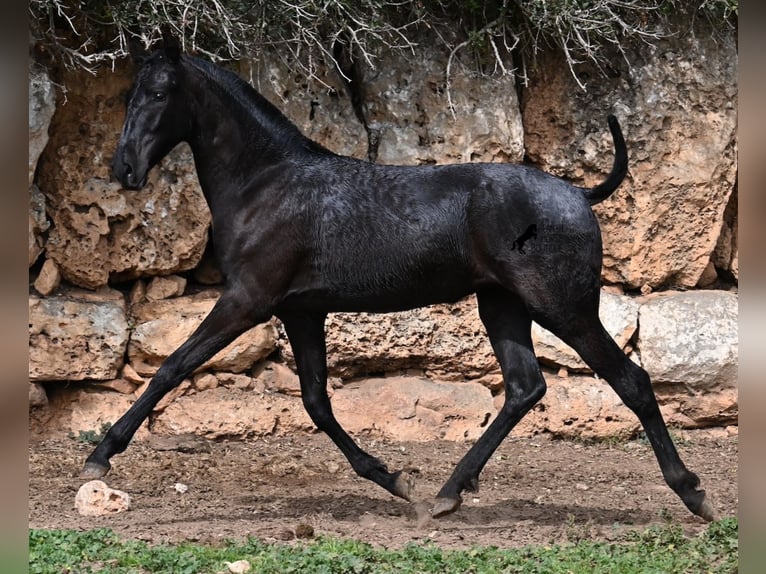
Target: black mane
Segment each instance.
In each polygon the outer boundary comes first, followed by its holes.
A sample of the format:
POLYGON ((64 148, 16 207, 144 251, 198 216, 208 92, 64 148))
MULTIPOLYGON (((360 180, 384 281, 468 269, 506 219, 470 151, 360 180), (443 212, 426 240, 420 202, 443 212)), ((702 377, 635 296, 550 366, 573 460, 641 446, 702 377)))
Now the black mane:
POLYGON ((296 125, 292 122, 275 106, 270 102, 239 75, 223 67, 206 60, 190 55, 184 55, 181 61, 188 64, 206 76, 214 86, 239 104, 240 110, 246 116, 254 117, 257 122, 269 131, 272 137, 283 144, 290 145, 322 153, 333 153, 306 137, 296 125))

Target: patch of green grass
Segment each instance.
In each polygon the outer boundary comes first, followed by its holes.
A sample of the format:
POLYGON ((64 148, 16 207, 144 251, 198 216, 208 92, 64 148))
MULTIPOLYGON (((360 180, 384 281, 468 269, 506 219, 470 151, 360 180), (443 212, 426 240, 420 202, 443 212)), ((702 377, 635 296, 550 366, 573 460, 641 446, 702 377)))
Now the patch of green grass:
POLYGON ((399 550, 382 549, 363 542, 322 537, 313 542, 304 544, 267 544, 252 538, 242 543, 229 542, 217 547, 186 544, 174 545, 153 545, 138 541, 124 540, 108 529, 84 531, 30 529, 29 570, 30 574, 147 573, 197 574, 228 572, 225 563, 243 559, 249 561, 253 573, 321 573, 344 574, 389 573, 403 574, 416 573, 590 574, 596 572, 615 574, 687 573, 702 574, 732 574, 738 572, 738 523, 736 518, 727 518, 711 524, 699 537, 686 537, 678 525, 652 527, 642 532, 629 533, 619 542, 596 542, 581 540, 574 544, 529 547, 505 550, 494 547, 478 547, 468 550, 444 550, 432 544, 411 544, 399 550))
POLYGON ((92 444, 99 444, 108 431, 112 426, 110 422, 101 423, 100 430, 79 431, 77 436, 72 432, 69 433, 69 437, 83 443, 92 444))

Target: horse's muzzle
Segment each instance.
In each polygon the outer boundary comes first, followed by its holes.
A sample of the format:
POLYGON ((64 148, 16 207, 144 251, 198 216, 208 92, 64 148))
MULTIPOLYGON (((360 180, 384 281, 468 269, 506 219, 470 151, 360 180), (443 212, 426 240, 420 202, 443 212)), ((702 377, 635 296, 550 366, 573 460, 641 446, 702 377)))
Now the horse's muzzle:
POLYGON ((147 172, 144 168, 143 170, 137 169, 133 162, 125 158, 125 154, 116 153, 112 163, 112 171, 123 187, 130 190, 138 190, 144 187, 147 177, 147 172))

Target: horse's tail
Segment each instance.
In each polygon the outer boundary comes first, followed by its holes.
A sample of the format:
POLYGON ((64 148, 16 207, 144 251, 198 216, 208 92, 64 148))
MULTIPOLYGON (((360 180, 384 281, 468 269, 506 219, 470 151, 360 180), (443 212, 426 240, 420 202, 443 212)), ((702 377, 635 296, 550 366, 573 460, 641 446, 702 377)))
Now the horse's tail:
POLYGON ((612 170, 604 182, 592 188, 581 188, 584 195, 591 205, 596 204, 606 199, 616 190, 623 180, 627 172, 628 166, 628 158, 626 144, 618 121, 615 116, 610 114, 607 118, 608 124, 613 138, 615 150, 615 155, 612 170))

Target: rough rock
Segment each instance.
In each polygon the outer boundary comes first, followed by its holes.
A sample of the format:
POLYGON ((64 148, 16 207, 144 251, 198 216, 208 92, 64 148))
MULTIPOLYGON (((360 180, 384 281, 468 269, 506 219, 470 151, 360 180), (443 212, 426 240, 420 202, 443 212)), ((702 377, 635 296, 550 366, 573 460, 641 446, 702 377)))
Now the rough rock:
MULTIPOLYGON (((100 391, 90 386, 74 386, 68 387, 63 385, 55 387, 55 392, 49 393, 49 405, 47 409, 47 419, 45 423, 45 432, 50 432, 67 434, 72 433, 76 436, 81 432, 99 432, 107 426, 113 425, 132 405, 136 399, 136 395, 111 392, 100 391)), ((144 421, 136 432, 135 439, 143 440, 150 436, 148 430, 148 422, 144 421)))
POLYGON ((110 488, 102 480, 93 480, 82 485, 79 489, 75 497, 75 507, 80 514, 86 516, 100 516, 122 512, 128 510, 130 506, 130 497, 126 492, 110 488))
POLYGON ((175 275, 155 277, 147 285, 145 296, 147 300, 152 301, 180 296, 184 292, 187 282, 185 278, 175 275))
POLYGON ((191 154, 181 146, 164 159, 160 171, 152 170, 146 189, 125 193, 119 185, 94 178, 77 187, 67 188, 66 202, 57 206, 50 215, 54 223, 47 244, 48 255, 58 263, 66 280, 78 286, 92 288, 133 278, 184 271, 195 267, 204 251, 210 215, 190 167, 191 154))
POLYGON ((30 61, 29 66, 29 148, 28 160, 29 164, 29 193, 30 197, 29 218, 29 266, 33 265, 44 249, 44 234, 48 229, 50 225, 45 213, 45 199, 38 186, 33 183, 39 157, 47 145, 49 138, 49 127, 56 108, 55 89, 46 71, 30 61))
POLYGON ((111 380, 93 382, 94 387, 105 389, 124 394, 133 394, 140 385, 136 383, 128 381, 122 378, 117 378, 111 380))
MULTIPOLYGON (((358 381, 335 390, 332 399, 333 411, 341 424, 349 433, 395 438, 399 440, 471 440, 480 435, 495 413, 490 392, 484 387, 475 383, 451 384, 410 377, 388 377, 358 381)), ((297 432, 315 429, 299 398, 278 393, 262 393, 219 387, 201 393, 180 397, 166 408, 152 423, 152 431, 162 434, 200 433, 209 438, 259 436, 297 432)))
POLYGON ((412 377, 386 377, 357 381, 337 390, 332 400, 333 410, 341 424, 350 432, 377 435, 404 440, 420 441, 437 439, 454 440, 473 440, 479 437, 495 414, 491 393, 482 385, 475 383, 447 383, 412 377))
POLYGON ((260 393, 220 387, 192 395, 185 395, 168 405, 164 411, 153 418, 151 429, 153 433, 164 435, 187 434, 191 433, 212 439, 221 438, 239 438, 311 431, 315 428, 302 406, 299 398, 273 393, 260 393))
POLYGON ((577 87, 562 56, 539 55, 539 66, 525 94, 523 109, 527 155, 531 161, 547 171, 567 177, 580 185, 590 186, 602 180, 612 166, 613 145, 606 124, 606 113, 613 112, 620 119, 629 150, 629 176, 612 198, 595 207, 603 231, 605 251, 603 277, 607 283, 620 283, 632 288, 670 286, 694 288, 706 267, 722 231, 724 209, 735 185, 737 170, 737 57, 736 34, 711 38, 709 33, 687 34, 659 41, 655 49, 640 41, 625 53, 632 64, 630 69, 618 53, 610 61, 614 68, 609 77, 585 63, 575 67, 575 72, 591 78, 586 92, 577 87))
MULTIPOLYGON (((128 348, 129 362, 141 376, 152 376, 164 360, 184 342, 199 325, 218 299, 219 292, 211 290, 194 295, 143 303, 131 307, 132 320, 135 325, 128 348)), ((271 322, 255 327, 243 334, 199 368, 198 371, 206 370, 225 371, 236 373, 241 373, 249 369, 258 361, 266 357, 276 349, 277 330, 271 322)))
POLYGON ((637 344, 643 366, 648 372, 654 383, 679 383, 697 391, 719 392, 724 389, 736 387, 738 376, 738 299, 735 293, 711 290, 650 296, 639 310, 639 321, 640 327, 637 344))
POLYGON ((95 76, 82 72, 74 72, 67 79, 67 102, 59 106, 51 124, 51 134, 36 181, 46 197, 48 213, 53 222, 46 247, 49 257, 55 260, 67 282, 86 288, 96 288, 110 281, 120 281, 144 276, 163 275, 191 269, 198 263, 206 246, 210 216, 198 184, 190 150, 186 144, 177 147, 149 175, 147 186, 139 191, 123 191, 117 183, 111 183, 111 157, 116 147, 124 115, 121 94, 128 88, 131 76, 123 62, 113 72, 105 68, 95 76))
POLYGON ((711 259, 703 271, 698 280, 697 285, 698 288, 703 288, 710 287, 715 284, 718 278, 718 274, 714 263, 711 259))
MULTIPOLYGON (((429 377, 444 380, 460 380, 477 378, 499 369, 477 312, 475 297, 471 296, 453 305, 440 305, 403 312, 386 314, 348 313, 331 314, 327 320, 327 341, 328 367, 331 374, 346 379, 356 377, 398 372, 410 369, 426 370, 429 377)), ((294 358, 286 339, 280 338, 280 352, 290 366, 294 368, 294 358)))
POLYGON ((667 423, 676 427, 687 428, 701 428, 714 426, 723 427, 728 425, 737 424, 739 411, 738 404, 738 392, 736 388, 727 388, 714 392, 701 392, 679 385, 666 389, 660 386, 658 392, 662 412, 667 423))
MULTIPOLYGON (((634 414, 624 405, 616 394, 606 382, 591 376, 578 375, 563 377, 546 373, 545 377, 548 388, 545 396, 518 424, 513 431, 515 435, 530 435, 542 433, 549 433, 559 437, 573 438, 578 437, 585 438, 631 436, 640 428, 640 423, 634 414)), ((500 395, 496 400, 500 405, 503 399, 500 395)))
MULTIPOLYGON (((450 51, 434 38, 424 37, 422 43, 432 48, 419 51, 417 57, 408 58, 400 52, 382 52, 374 69, 366 67, 362 73, 363 91, 363 113, 368 127, 377 144, 377 162, 388 164, 410 164, 477 162, 520 162, 524 154, 524 133, 513 74, 484 75, 479 82, 478 75, 459 65, 451 67, 450 90, 455 115, 450 111, 445 74, 450 51)), ((512 62, 506 62, 507 69, 513 69, 512 62)))
MULTIPOLYGON (((192 389, 192 385, 190 379, 184 379, 180 384, 171 390, 165 395, 160 400, 154 407, 152 412, 157 413, 164 410, 171 404, 180 397, 183 396, 192 389)), ((136 396, 139 397, 148 389, 149 383, 147 383, 136 391, 136 396)))
POLYGON ((724 212, 724 219, 720 235, 711 259, 711 261, 717 269, 728 270, 737 281, 738 277, 738 191, 736 187, 731 196, 724 212))
POLYGON ((28 115, 29 127, 29 186, 32 186, 38 160, 49 139, 49 127, 56 108, 56 95, 54 86, 46 70, 30 60, 29 65, 29 111, 28 115))
POLYGON ((264 361, 254 368, 252 374, 255 379, 255 383, 258 387, 273 392, 280 393, 292 396, 301 396, 301 392, 300 383, 297 374, 290 369, 286 365, 269 361, 264 361))
MULTIPOLYGON (((609 333, 621 348, 625 349, 638 328, 638 314, 639 304, 632 298, 602 291, 601 296, 599 314, 602 322, 609 333)), ((591 372, 590 370, 571 347, 562 342, 559 338, 533 322, 532 335, 536 355, 541 362, 555 366, 562 366, 575 371, 591 372)))
POLYGON ((219 385, 228 388, 233 388, 243 390, 250 390, 256 388, 255 379, 248 375, 223 372, 215 374, 219 385))
MULTIPOLYGON (((576 375, 563 378, 554 374, 544 373, 548 389, 546 395, 519 423, 514 429, 514 435, 528 435, 548 433, 558 437, 574 439, 590 438, 631 437, 643 429, 632 411, 625 406, 611 387, 602 379, 590 376, 576 375)), ((658 384, 654 388, 664 419, 669 426, 676 428, 698 428, 736 424, 738 413, 738 398, 736 389, 728 388, 716 393, 697 392, 680 385, 670 385, 658 384)), ((502 394, 495 397, 495 405, 499 409, 503 399, 502 394)))
POLYGON ((296 70, 290 56, 281 57, 274 52, 264 51, 258 61, 243 61, 240 65, 240 74, 251 81, 255 88, 301 129, 302 133, 336 153, 367 159, 367 136, 364 126, 356 117, 351 100, 351 95, 340 75, 319 63, 315 72, 315 78, 308 79, 303 72, 296 70))
POLYGON ((205 372, 203 373, 199 373, 193 377, 192 384, 195 390, 200 391, 204 391, 216 388, 218 385, 218 378, 213 373, 205 372))
POLYGON ((126 381, 141 386, 146 380, 138 374, 129 364, 124 364, 122 371, 122 379, 126 381))
MULTIPOLYGON (((444 383, 417 377, 388 377, 355 381, 333 391, 332 403, 337 419, 352 435, 382 437, 396 440, 473 440, 483 432, 503 403, 503 393, 493 398, 487 389, 476 383, 444 383)), ((279 435, 317 431, 297 395, 223 385, 206 389, 185 383, 179 395, 163 401, 164 410, 159 409, 151 416, 151 436, 147 432, 147 423, 142 424, 137 439, 161 436, 228 438, 279 435)), ((545 372, 548 389, 543 399, 514 428, 514 436, 529 436, 542 433, 568 438, 601 438, 634 436, 641 428, 637 418, 621 401, 606 382, 593 376, 575 375, 564 377, 545 372)), ((716 393, 696 391, 683 385, 660 384, 654 387, 666 422, 676 428, 696 428, 737 424, 738 398, 736 388, 728 388, 716 393)), ((90 431, 116 421, 136 399, 132 396, 81 389, 71 390, 63 389, 51 399, 45 431, 73 432, 90 431)))
POLYGON ((48 405, 48 401, 47 394, 42 384, 34 383, 30 383, 29 388, 29 405, 31 408, 38 407, 44 407, 48 405))
MULTIPOLYGON (((432 378, 455 381, 479 379, 490 388, 495 389, 501 384, 498 365, 477 310, 475 297, 471 296, 453 305, 437 305, 405 312, 382 314, 331 314, 327 320, 327 338, 328 366, 331 373, 345 379, 373 374, 402 372, 415 369, 432 378)), ((636 332, 638 303, 632 298, 602 291, 600 315, 609 332, 626 352, 630 350, 629 342, 636 332)), ((543 363, 586 372, 590 371, 576 353, 556 337, 536 324, 533 324, 533 339, 537 356, 543 363)), ((280 341, 282 355, 294 369, 294 358, 285 338, 280 341)))
MULTIPOLYGON (((393 164, 449 163, 475 161, 521 161, 524 152, 523 131, 513 75, 484 76, 479 83, 475 74, 456 64, 452 71, 450 84, 455 116, 449 110, 444 72, 449 54, 447 49, 423 50, 416 59, 406 60, 401 52, 378 54, 374 69, 359 62, 355 71, 341 57, 341 66, 352 81, 344 80, 336 70, 329 71, 320 63, 315 70, 315 77, 310 79, 296 69, 289 57, 283 58, 265 51, 258 62, 245 61, 240 64, 240 73, 299 127, 304 134, 337 153, 393 164)), ((424 44, 435 45, 432 38, 423 38, 424 44)))
POLYGON ((45 197, 36 185, 31 185, 29 189, 29 221, 28 226, 29 232, 28 236, 29 242, 29 266, 31 267, 37 260, 44 249, 45 242, 44 233, 50 228, 50 223, 46 216, 45 197))
POLYGON ((34 282, 35 289, 43 296, 49 296, 58 289, 61 281, 61 275, 57 266, 54 261, 50 259, 46 259, 42 266, 40 272, 34 282))
POLYGON ((129 331, 123 298, 112 293, 102 294, 86 294, 77 290, 70 290, 55 297, 44 298, 29 296, 29 376, 31 381, 78 380, 96 379, 100 380, 116 378, 121 367, 128 341, 129 331))

